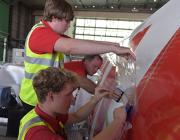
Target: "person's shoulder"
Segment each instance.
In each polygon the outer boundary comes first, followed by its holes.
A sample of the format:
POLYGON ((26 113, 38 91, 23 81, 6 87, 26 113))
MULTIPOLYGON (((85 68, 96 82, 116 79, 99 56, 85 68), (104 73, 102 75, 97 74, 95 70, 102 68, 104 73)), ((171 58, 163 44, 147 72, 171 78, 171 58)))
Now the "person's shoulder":
POLYGON ((71 38, 70 36, 63 34, 59 36, 62 36, 60 37, 71 38))
POLYGON ((52 33, 50 34, 54 33, 52 34, 58 34, 54 32, 51 28, 47 21, 41 20, 40 22, 34 25, 32 29, 34 29, 34 32, 38 33, 42 33, 40 32, 45 33, 52 33))
POLYGON ((70 61, 72 62, 68 62, 64 63, 64 68, 71 71, 75 72, 82 76, 83 76, 87 75, 85 73, 85 69, 82 61, 70 61))
POLYGON ((39 139, 48 140, 53 139, 60 140, 64 140, 64 138, 59 135, 56 134, 49 129, 48 126, 42 125, 40 126, 35 126, 29 129, 27 133, 26 134, 25 139, 28 140, 41 140, 39 139))
POLYGON ((82 61, 76 60, 73 61, 65 62, 64 65, 65 66, 78 65, 82 65, 82 61))
POLYGON ((34 126, 29 129, 26 134, 25 138, 28 139, 34 140, 41 139, 38 137, 48 133, 49 131, 50 133, 50 129, 45 125, 37 125, 39 126, 34 126))

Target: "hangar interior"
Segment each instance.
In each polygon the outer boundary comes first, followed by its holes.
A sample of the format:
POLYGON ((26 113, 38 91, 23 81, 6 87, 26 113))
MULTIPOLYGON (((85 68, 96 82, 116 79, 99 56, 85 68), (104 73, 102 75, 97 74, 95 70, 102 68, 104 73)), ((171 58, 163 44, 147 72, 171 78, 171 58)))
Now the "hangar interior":
MULTIPOLYGON (((85 39, 103 41, 110 41, 120 43, 130 36, 133 31, 143 22, 151 15, 170 0, 65 0, 72 5, 74 12, 75 18, 71 23, 70 27, 66 33, 69 37, 80 39, 85 39)), ((26 37, 28 33, 33 25, 41 20, 43 15, 43 9, 45 0, 0 0, 0 64, 3 65, 7 63, 11 63, 19 66, 23 66, 24 54, 24 45, 26 37)), ((17 138, 13 138, 5 137, 7 123, 8 119, 2 116, 6 114, 1 114, 0 119, 0 139, 4 140, 13 139, 17 138)), ((74 59, 78 59, 82 56, 67 56, 66 58, 71 60, 74 59)), ((9 67, 10 70, 16 67, 9 67)))
MULTIPOLYGON (((97 40, 108 41, 119 42, 128 37, 134 29, 153 13, 156 11, 166 3, 169 1, 167 0, 97 0, 67 0, 72 6, 74 11, 75 17, 71 24, 69 29, 66 34, 71 37, 75 38, 84 39, 97 40)), ((45 0, 33 0, 29 1, 25 0, 0 0, 0 37, 0 62, 2 63, 9 62, 18 63, 22 64, 21 56, 23 55, 24 42, 27 35, 32 26, 42 18, 45 0)))

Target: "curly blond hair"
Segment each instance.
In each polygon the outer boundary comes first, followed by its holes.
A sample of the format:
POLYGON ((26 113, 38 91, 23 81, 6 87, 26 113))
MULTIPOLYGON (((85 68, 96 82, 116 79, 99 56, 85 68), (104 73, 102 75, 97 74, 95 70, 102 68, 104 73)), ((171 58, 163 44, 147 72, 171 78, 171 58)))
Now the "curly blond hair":
POLYGON ((33 81, 33 86, 37 96, 39 102, 44 102, 49 91, 55 94, 63 90, 65 84, 70 83, 76 83, 76 79, 71 73, 59 68, 51 67, 48 68, 40 71, 39 72, 34 78, 33 81))

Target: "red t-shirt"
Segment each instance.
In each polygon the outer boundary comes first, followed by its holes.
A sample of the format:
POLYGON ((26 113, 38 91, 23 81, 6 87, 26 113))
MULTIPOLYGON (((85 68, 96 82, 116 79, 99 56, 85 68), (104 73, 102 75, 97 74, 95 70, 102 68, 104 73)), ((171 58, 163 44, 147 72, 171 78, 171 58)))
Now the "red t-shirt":
POLYGON ((35 53, 40 54, 49 53, 53 53, 54 49, 55 42, 60 38, 63 37, 67 37, 68 39, 68 36, 64 35, 60 35, 53 31, 49 25, 46 21, 42 20, 42 23, 46 26, 44 27, 39 27, 34 30, 30 37, 29 42, 29 46, 32 52, 33 51, 35 53))
POLYGON ((64 138, 59 135, 58 134, 59 130, 61 130, 62 129, 59 124, 60 121, 63 125, 64 124, 66 123, 68 118, 68 114, 64 115, 61 115, 56 118, 56 119, 50 116, 44 112, 37 106, 35 108, 36 113, 44 120, 45 123, 46 121, 57 134, 55 134, 46 126, 36 126, 32 128, 30 128, 25 137, 25 140, 42 140, 40 139, 45 140, 64 140, 64 138))
POLYGON ((87 75, 87 73, 84 65, 82 61, 72 61, 70 62, 65 62, 64 64, 64 68, 68 70, 72 71, 80 75, 81 76, 86 77, 87 75))

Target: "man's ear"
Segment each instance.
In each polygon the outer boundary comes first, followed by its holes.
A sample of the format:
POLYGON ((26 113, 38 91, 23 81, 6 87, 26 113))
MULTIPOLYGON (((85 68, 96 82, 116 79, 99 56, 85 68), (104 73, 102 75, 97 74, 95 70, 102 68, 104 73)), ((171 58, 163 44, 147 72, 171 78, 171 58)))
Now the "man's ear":
POLYGON ((51 90, 49 93, 48 91, 47 98, 49 101, 53 101, 54 99, 53 92, 51 90))

